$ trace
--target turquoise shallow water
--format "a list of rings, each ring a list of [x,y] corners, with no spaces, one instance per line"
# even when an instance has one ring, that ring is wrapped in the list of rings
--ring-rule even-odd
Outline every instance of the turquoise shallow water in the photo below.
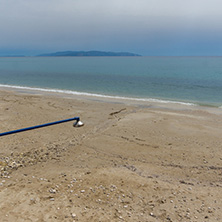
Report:
[[[0,85],[31,87],[54,90],[58,89],[67,92],[67,90],[77,93],[99,94],[99,95],[127,97],[148,100],[153,99],[157,99],[165,101],[175,101],[222,107],[222,57],[25,57],[23,58],[0,58]]]

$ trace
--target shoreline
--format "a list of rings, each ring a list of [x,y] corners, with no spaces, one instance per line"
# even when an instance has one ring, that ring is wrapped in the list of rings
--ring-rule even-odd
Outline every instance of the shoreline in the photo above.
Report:
[[[70,90],[52,89],[33,87],[20,86],[10,85],[4,85],[0,84],[0,88],[9,88],[19,90],[23,90],[35,92],[36,92],[57,93],[70,95],[79,96],[93,97],[98,98],[111,99],[132,101],[143,102],[148,102],[172,104],[178,104],[182,105],[193,106],[198,105],[196,104],[187,102],[183,102],[170,100],[166,100],[150,98],[140,98],[132,97],[118,96],[114,96],[102,94],[93,93],[83,92],[74,91]]]
[[[221,109],[222,107],[222,106],[218,105],[208,104],[199,102],[199,103],[177,101],[171,100],[158,99],[150,98],[138,98],[134,97],[116,96],[105,95],[101,94],[82,92],[74,91],[70,90],[52,89],[21,86],[10,85],[6,85],[0,84],[0,90],[5,90],[14,91],[19,93],[24,92],[24,93],[39,94],[49,94],[61,96],[65,97],[82,98],[90,99],[95,100],[107,102],[110,101],[126,103],[133,104],[146,104],[146,103],[159,105],[163,106],[166,105],[167,107],[172,106],[184,106],[199,107],[217,109]]]

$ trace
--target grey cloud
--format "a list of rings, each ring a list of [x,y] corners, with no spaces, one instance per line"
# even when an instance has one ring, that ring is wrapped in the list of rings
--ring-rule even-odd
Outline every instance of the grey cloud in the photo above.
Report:
[[[218,0],[121,0],[39,0],[0,0],[0,49],[4,47],[23,47],[58,49],[75,47],[80,49],[85,47],[89,49],[94,48],[125,48],[140,49],[146,47],[147,52],[155,43],[158,50],[158,45],[167,44],[167,42],[174,42],[176,37],[179,42],[185,42],[183,38],[194,38],[211,33],[218,35],[222,32],[222,28],[220,24],[222,17],[221,10],[222,2]],[[212,36],[209,41],[213,41]]]

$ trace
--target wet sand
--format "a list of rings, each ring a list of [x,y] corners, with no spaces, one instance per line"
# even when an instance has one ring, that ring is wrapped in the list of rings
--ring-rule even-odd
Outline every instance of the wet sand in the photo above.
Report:
[[[85,125],[79,128],[74,128],[70,122],[44,128],[1,137],[0,142],[0,215],[1,221],[222,221],[222,118],[222,110],[217,108],[186,106],[175,104],[141,103],[130,101],[101,99],[36,92],[0,90],[0,108],[1,132],[7,131],[79,116]]]

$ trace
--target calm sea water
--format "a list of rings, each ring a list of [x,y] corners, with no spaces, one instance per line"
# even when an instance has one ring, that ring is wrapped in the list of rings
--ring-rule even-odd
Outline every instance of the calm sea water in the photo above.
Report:
[[[134,98],[148,100],[153,99],[157,99],[165,101],[175,101],[222,107],[222,57],[25,57],[23,58],[0,58],[0,85],[8,85],[48,89],[63,90],[64,92],[71,91],[74,93],[84,93]]]

